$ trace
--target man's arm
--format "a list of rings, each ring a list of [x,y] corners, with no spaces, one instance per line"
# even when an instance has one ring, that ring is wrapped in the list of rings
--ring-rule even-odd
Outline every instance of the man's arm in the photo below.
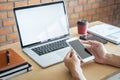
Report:
[[[70,52],[66,55],[66,56],[64,60],[64,62],[66,66],[69,70],[72,76],[73,80],[86,80],[86,79],[83,73],[82,72],[81,63],[76,54],[72,51]]]
[[[118,67],[120,67],[120,56],[118,56],[114,54],[106,54],[105,56],[104,63],[110,65]]]
[[[87,45],[86,47],[92,52],[95,57],[95,62],[103,64],[106,64],[111,65],[116,67],[120,67],[120,56],[118,56],[114,54],[110,54],[110,52],[108,55],[108,52],[102,43],[95,41],[83,41],[84,44],[88,44]]]

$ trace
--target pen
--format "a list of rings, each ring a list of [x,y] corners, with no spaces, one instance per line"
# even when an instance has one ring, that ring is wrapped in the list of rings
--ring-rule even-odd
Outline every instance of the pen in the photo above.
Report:
[[[7,65],[11,64],[10,63],[10,54],[8,50],[7,49],[6,53]]]

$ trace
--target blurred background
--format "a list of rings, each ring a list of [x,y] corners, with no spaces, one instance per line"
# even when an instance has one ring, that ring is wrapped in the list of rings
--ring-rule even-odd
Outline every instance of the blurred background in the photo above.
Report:
[[[68,16],[69,23],[70,27],[75,27],[76,25],[77,20],[81,19],[88,20],[90,22],[96,21],[100,21],[114,25],[120,27],[120,0],[64,0],[65,2],[66,7]],[[18,36],[17,31],[14,19],[14,15],[12,9],[15,7],[30,5],[38,4],[48,2],[55,1],[59,1],[57,0],[0,0],[0,46],[5,45],[16,42],[20,41],[18,40]]]

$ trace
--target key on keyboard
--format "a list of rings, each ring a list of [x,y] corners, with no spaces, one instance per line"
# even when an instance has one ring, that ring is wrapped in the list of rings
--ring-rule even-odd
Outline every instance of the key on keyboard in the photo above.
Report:
[[[52,43],[42,46],[34,48],[32,50],[39,55],[45,54],[50,52],[64,48],[68,46],[65,40],[60,40],[62,41],[59,41]]]

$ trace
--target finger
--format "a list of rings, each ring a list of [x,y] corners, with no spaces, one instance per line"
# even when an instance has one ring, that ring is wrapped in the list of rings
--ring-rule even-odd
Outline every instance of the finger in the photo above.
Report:
[[[80,41],[84,44],[88,44],[91,45],[90,41],[91,43],[91,40],[87,40],[85,41]]]
[[[71,56],[72,50],[70,50],[65,57],[65,58],[69,58]]]
[[[74,51],[72,51],[71,56],[72,58],[72,56],[76,56],[76,55]]]
[[[90,47],[92,46],[88,44],[84,44],[83,43],[84,47],[88,48],[86,47]]]
[[[93,54],[96,58],[97,54],[96,50],[90,48],[89,50],[92,54],[92,56]]]
[[[86,44],[87,44],[91,46],[92,47],[97,47],[100,43],[97,41],[90,40],[86,42],[83,43]]]
[[[98,41],[91,41],[89,42],[96,45],[99,45],[104,44]]]
[[[83,44],[95,45],[101,44],[100,43],[100,42],[92,40],[86,40],[88,41],[83,41],[82,40]]]
[[[91,45],[84,46],[88,49],[92,48],[91,47]]]
[[[69,57],[73,57],[75,53],[73,50],[71,50],[70,55]]]
[[[80,57],[74,52],[72,54],[72,58],[76,58],[77,60],[77,57],[80,61]]]

